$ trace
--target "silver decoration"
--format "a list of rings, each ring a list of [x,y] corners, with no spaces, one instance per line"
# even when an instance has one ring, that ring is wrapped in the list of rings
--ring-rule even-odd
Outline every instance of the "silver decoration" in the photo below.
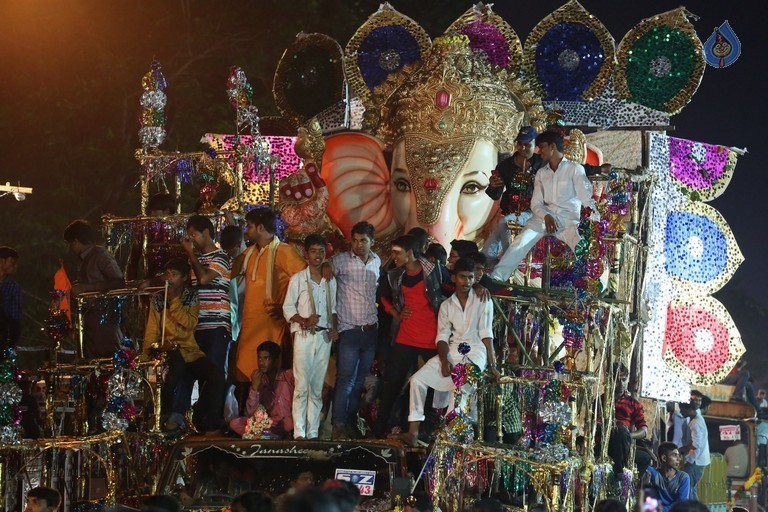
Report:
[[[0,444],[15,444],[19,443],[21,439],[20,432],[20,428],[16,426],[9,426],[0,426]]]
[[[139,377],[135,372],[126,370],[117,372],[108,380],[108,388],[110,396],[118,397],[119,396],[123,396],[134,399],[139,397],[141,390],[141,382]]]
[[[0,404],[7,405],[15,405],[21,402],[22,396],[22,391],[20,387],[16,384],[12,382],[8,382],[0,385]]]
[[[650,66],[650,70],[653,75],[660,78],[662,77],[669,76],[672,70],[672,64],[669,58],[663,55],[659,55],[652,60]]]
[[[141,106],[147,108],[153,108],[157,110],[161,110],[165,107],[167,99],[166,95],[160,91],[147,91],[142,94],[140,102]]]
[[[537,461],[545,463],[553,464],[561,462],[569,458],[570,454],[569,449],[564,445],[559,443],[557,444],[552,444],[539,448],[532,454],[532,458]]]
[[[399,53],[395,49],[390,49],[381,53],[379,56],[378,62],[381,68],[387,71],[391,72],[397,70],[400,66],[401,61]]]
[[[573,71],[578,68],[580,62],[580,58],[579,54],[575,50],[569,49],[565,49],[559,54],[558,58],[558,62],[561,68],[567,71]]]
[[[108,431],[112,431],[116,430],[123,431],[127,429],[128,425],[128,421],[122,417],[117,414],[110,412],[104,412],[102,418],[102,425],[104,429]]]
[[[571,420],[571,410],[568,404],[563,402],[553,402],[545,402],[539,409],[539,415],[544,423],[550,423],[562,425],[570,424]]]
[[[142,147],[146,149],[153,149],[162,144],[166,136],[166,132],[163,127],[155,126],[145,126],[139,129],[139,136]]]

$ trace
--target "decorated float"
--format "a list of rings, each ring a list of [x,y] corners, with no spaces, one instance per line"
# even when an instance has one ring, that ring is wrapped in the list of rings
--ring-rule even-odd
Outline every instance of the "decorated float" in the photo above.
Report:
[[[324,34],[299,34],[277,65],[272,91],[282,117],[260,119],[244,72],[236,67],[229,72],[227,93],[236,113],[234,134],[204,134],[202,151],[171,152],[160,149],[164,138],[165,79],[156,61],[142,81],[140,216],[128,218],[103,217],[108,246],[137,278],[151,277],[183,235],[188,212],[159,217],[145,215],[150,194],[170,191],[177,199],[197,188],[199,211],[214,218],[216,226],[240,222],[246,210],[269,205],[281,213],[280,235],[298,245],[308,233],[326,233],[339,251],[355,222],[365,220],[375,225],[377,248],[386,255],[388,241],[418,225],[445,247],[456,238],[482,243],[499,219],[498,205],[484,192],[497,162],[513,151],[515,138],[523,125],[561,130],[568,138],[566,153],[571,160],[602,167],[591,178],[601,220],[583,214],[576,251],[550,236],[539,241],[505,292],[495,296],[495,340],[504,376],[493,384],[470,363],[456,366],[453,377],[457,385],[478,382],[478,423],[473,426],[465,407],[448,416],[414,481],[423,484],[443,511],[461,511],[480,496],[497,495],[519,510],[540,503],[550,511],[590,510],[598,500],[612,495],[631,502],[637,475],[633,464],[615,475],[600,433],[612,429],[618,363],[632,369],[632,385],[644,405],[649,425],[659,426],[662,400],[687,401],[691,386],[720,382],[744,352],[739,333],[724,306],[711,296],[729,280],[743,259],[727,222],[708,202],[726,191],[740,150],[668,136],[671,118],[689,103],[703,76],[705,61],[702,45],[684,7],[641,20],[618,42],[598,19],[573,0],[542,19],[523,42],[510,25],[483,3],[473,6],[433,41],[419,24],[385,3],[360,26],[345,47]],[[95,496],[93,481],[59,476],[91,474],[97,465],[104,475],[107,503],[140,479],[152,493],[173,491],[156,487],[157,478],[137,472],[138,461],[157,463],[170,445],[155,419],[163,361],[136,364],[134,350],[141,348],[140,330],[128,330],[133,342],[111,360],[49,367],[46,439],[20,442],[14,432],[14,394],[3,393],[1,484],[6,506],[12,508],[19,488],[41,483],[64,488],[71,502]],[[101,423],[108,432],[92,437],[82,430],[83,384],[89,375],[98,375],[111,398]],[[144,292],[131,289],[80,299],[75,310],[94,300],[141,322]],[[48,332],[59,343],[70,335],[66,316],[55,306]],[[531,176],[518,176],[521,206]],[[504,443],[517,421],[520,439]],[[11,371],[2,384],[13,387]]]

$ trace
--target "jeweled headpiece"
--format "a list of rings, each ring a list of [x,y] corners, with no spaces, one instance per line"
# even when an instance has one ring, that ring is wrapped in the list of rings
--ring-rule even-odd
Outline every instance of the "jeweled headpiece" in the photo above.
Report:
[[[511,149],[526,112],[510,91],[508,82],[512,81],[503,70],[494,69],[484,56],[472,51],[468,37],[464,35],[450,35],[436,39],[420,68],[409,77],[388,99],[381,110],[381,122],[375,132],[384,142],[386,146],[392,148],[395,143],[409,134],[435,140],[470,137],[483,139],[492,143],[501,151]],[[388,93],[376,90],[374,95]]]

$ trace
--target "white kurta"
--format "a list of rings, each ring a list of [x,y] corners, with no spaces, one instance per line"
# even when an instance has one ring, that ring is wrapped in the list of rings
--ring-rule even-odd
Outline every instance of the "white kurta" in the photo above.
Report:
[[[322,390],[331,350],[331,345],[328,330],[333,325],[331,315],[336,314],[336,279],[328,281],[322,278],[319,284],[311,279],[310,269],[307,268],[291,276],[283,306],[283,313],[290,325],[294,343],[293,368],[295,383],[292,410],[294,425],[294,437],[318,438],[319,430],[319,419],[322,406]],[[299,324],[289,320],[297,313],[306,319],[315,313],[321,316],[316,326],[326,329],[317,331],[313,334],[310,330],[302,330]]]
[[[492,277],[501,280],[507,280],[538,240],[547,235],[545,221],[546,215],[551,215],[555,220],[558,229],[552,235],[567,243],[573,251],[581,238],[578,231],[582,206],[590,207],[596,216],[597,212],[592,195],[592,186],[587,177],[583,166],[563,157],[556,171],[552,170],[549,164],[539,169],[536,174],[531,202],[531,210],[534,216],[526,222],[525,228],[511,243],[493,272]]]
[[[436,338],[436,343],[441,341],[449,344],[448,360],[453,365],[461,363],[465,356],[459,352],[459,346],[465,342],[471,347],[466,357],[484,371],[487,365],[487,352],[482,340],[486,338],[492,338],[493,304],[491,300],[483,302],[478,298],[474,291],[470,291],[466,306],[462,308],[458,298],[455,294],[441,304],[438,317],[438,332]],[[409,421],[424,421],[424,402],[429,386],[436,391],[433,404],[436,409],[450,405],[451,393],[455,388],[452,378],[442,376],[439,356],[434,356],[411,377]],[[463,389],[464,394],[470,394],[473,389]]]

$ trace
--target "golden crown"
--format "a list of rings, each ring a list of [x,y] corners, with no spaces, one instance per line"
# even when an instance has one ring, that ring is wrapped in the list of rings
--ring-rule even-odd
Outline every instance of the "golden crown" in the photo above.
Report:
[[[417,135],[434,141],[458,138],[484,139],[492,143],[500,152],[514,149],[514,140],[527,115],[527,124],[540,125],[543,121],[543,110],[537,97],[519,80],[490,64],[483,55],[472,50],[465,35],[448,35],[436,39],[420,67],[415,71],[408,70],[399,77],[394,76],[375,89],[373,101],[380,106],[377,119],[371,119],[368,128],[375,132],[390,149],[408,134]]]

